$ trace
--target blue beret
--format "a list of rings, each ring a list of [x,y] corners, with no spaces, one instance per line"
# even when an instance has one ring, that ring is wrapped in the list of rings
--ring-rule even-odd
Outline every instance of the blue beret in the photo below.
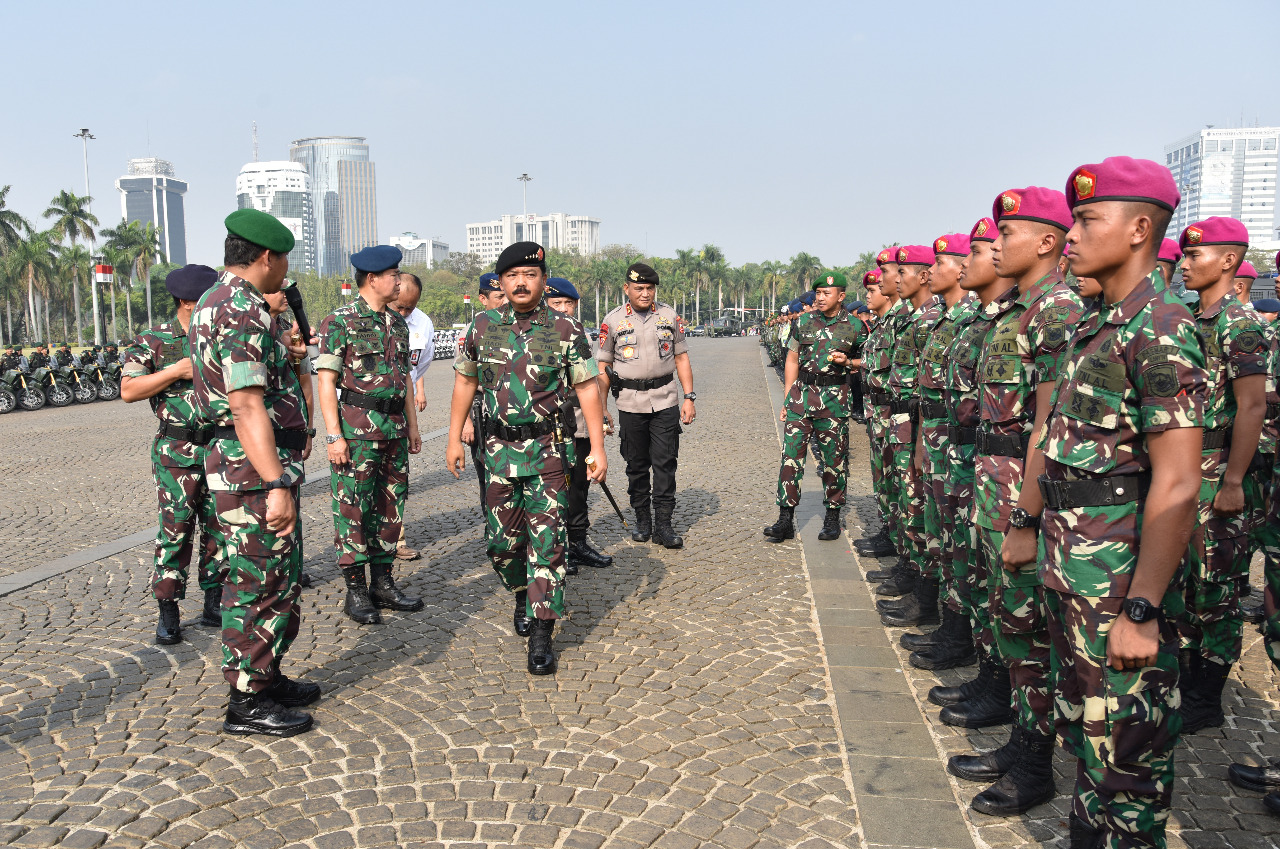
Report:
[[[806,292],[797,299],[800,303],[806,306],[810,306],[814,304],[815,300],[815,292],[812,290]]]
[[[173,296],[181,300],[198,301],[205,292],[216,284],[219,278],[218,272],[212,268],[204,265],[189,264],[181,268],[175,269],[166,275],[165,284],[166,290]]]
[[[501,292],[502,290],[499,284],[497,274],[490,272],[482,275],[479,279],[479,292],[483,293],[490,292]]]
[[[571,282],[565,278],[555,277],[550,277],[547,282],[546,297],[566,297],[576,301],[580,300],[580,296],[578,292]]]
[[[794,313],[802,311],[804,305],[800,299],[796,299],[788,304],[789,311]]]
[[[355,270],[370,273],[379,273],[398,266],[402,260],[403,256],[401,249],[394,246],[378,245],[365,248],[350,256],[350,261]]]
[[[1259,312],[1280,312],[1280,300],[1273,298],[1264,298],[1252,301],[1253,308]]]

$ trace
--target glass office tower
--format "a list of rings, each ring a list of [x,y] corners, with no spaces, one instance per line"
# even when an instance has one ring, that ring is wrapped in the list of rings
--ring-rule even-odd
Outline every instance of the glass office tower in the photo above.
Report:
[[[364,137],[334,137],[305,138],[293,141],[290,152],[290,160],[304,165],[311,178],[312,212],[314,216],[317,264],[321,275],[350,274],[349,255],[363,248],[377,243],[375,167],[369,158],[369,149]]]

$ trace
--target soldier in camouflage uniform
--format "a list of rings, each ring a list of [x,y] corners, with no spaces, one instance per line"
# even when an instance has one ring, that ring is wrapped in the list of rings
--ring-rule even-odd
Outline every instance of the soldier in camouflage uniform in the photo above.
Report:
[[[813,282],[816,310],[801,316],[789,344],[783,383],[788,392],[779,419],[784,422],[783,450],[776,497],[780,516],[775,524],[764,529],[764,536],[771,542],[781,542],[795,537],[794,511],[799,502],[807,444],[812,436],[820,456],[826,513],[819,540],[835,540],[840,535],[840,513],[846,498],[849,418],[852,412],[849,399],[848,371],[861,365],[855,354],[863,338],[863,325],[842,308],[847,282],[840,272],[819,272]]]
[[[946,400],[947,372],[958,330],[976,306],[959,285],[963,263],[969,254],[970,242],[968,234],[948,234],[933,241],[935,259],[928,282],[931,293],[942,301],[938,315],[933,321],[921,357],[918,378],[920,398],[919,422],[915,461],[925,489],[924,529],[927,558],[927,576],[947,592],[941,628],[929,634],[904,634],[899,640],[904,647],[914,650],[909,662],[920,669],[943,669],[975,663],[976,659],[968,618],[959,602],[956,565],[961,579],[967,574],[967,565],[956,557],[956,515],[951,509],[948,494],[951,478],[948,458],[950,413]]]
[[[537,676],[557,671],[552,641],[555,620],[564,615],[565,531],[560,518],[565,506],[566,477],[571,466],[572,432],[560,416],[560,403],[568,385],[574,386],[586,419],[594,465],[587,470],[590,479],[603,482],[608,467],[603,445],[603,403],[595,380],[598,372],[584,328],[577,320],[549,310],[542,300],[547,278],[544,249],[533,242],[517,242],[503,251],[495,267],[509,304],[478,315],[467,331],[457,359],[446,463],[455,478],[464,465],[463,426],[478,387],[483,391],[486,422],[483,460],[486,466],[486,538],[488,554],[505,587],[516,594],[515,626],[519,633],[524,619],[531,618],[527,671]]]
[[[319,699],[319,686],[285,677],[280,665],[300,626],[301,533],[298,523],[298,493],[313,432],[299,377],[300,365],[290,362],[305,357],[305,343],[287,349],[272,336],[272,321],[264,295],[278,291],[283,284],[294,239],[287,227],[268,214],[250,208],[237,210],[226,218],[225,273],[197,304],[189,328],[196,408],[201,418],[215,427],[205,460],[207,486],[212,490],[228,569],[222,600],[223,674],[231,690],[224,730],[231,733],[290,736],[310,729],[312,716],[294,709]]]
[[[1177,240],[1166,238],[1162,240],[1158,258],[1157,267],[1165,288],[1173,287],[1173,279],[1176,273],[1178,264],[1182,258],[1182,252]]]
[[[195,408],[188,328],[196,302],[219,278],[214,268],[192,264],[168,273],[164,285],[175,301],[175,319],[144,330],[126,352],[122,372],[121,397],[126,403],[147,399],[161,424],[151,447],[151,460],[159,502],[159,530],[156,541],[151,590],[159,605],[159,617],[155,643],[168,646],[182,641],[178,601],[185,598],[188,569],[194,548],[196,552],[199,585],[204,592],[202,623],[211,627],[221,626],[220,605],[225,568],[221,563],[217,524],[213,501],[205,480],[205,457],[213,429],[199,419]]]
[[[1173,622],[1181,612],[1182,597],[1173,579],[1192,533],[1199,487],[1205,383],[1202,348],[1192,316],[1171,291],[1156,291],[1161,279],[1155,268],[1158,245],[1180,196],[1168,170],[1159,163],[1115,157],[1074,170],[1066,187],[1076,221],[1068,236],[1073,273],[1096,281],[1101,290],[1076,328],[1040,444],[1044,455],[1042,550],[1041,564],[1053,650],[1056,729],[1077,763],[1070,827],[1073,847],[1163,847],[1174,781],[1173,757],[1179,731],[1177,634]]]
[[[481,460],[484,441],[484,425],[483,394],[477,392],[473,401],[470,414],[464,423],[461,440],[470,447],[470,451],[479,481],[481,513],[483,519],[485,508],[485,495],[486,485],[484,473],[484,464]],[[477,296],[478,310],[483,311],[501,309],[506,303],[506,296],[498,282],[497,275],[491,272],[482,275],[479,279],[479,287]],[[465,339],[460,337],[457,343],[459,352]],[[476,433],[480,434],[480,438],[476,438]],[[527,636],[527,631],[520,636]]]
[[[393,246],[373,246],[351,255],[359,296],[336,310],[322,321],[318,332],[321,352],[317,359],[319,403],[326,424],[336,548],[347,591],[343,612],[360,624],[381,624],[380,608],[410,612],[423,609],[423,599],[404,595],[393,581],[392,572],[408,488],[408,457],[421,451],[409,359],[409,331],[404,319],[389,306],[399,294],[400,249]]]
[[[1235,272],[1247,248],[1248,233],[1242,222],[1229,218],[1212,217],[1186,227],[1178,241],[1184,253],[1183,279],[1188,289],[1200,294],[1201,309],[1196,323],[1205,347],[1206,384],[1199,506],[1186,589],[1187,614],[1179,623],[1185,662],[1181,683],[1184,734],[1221,725],[1225,720],[1221,705],[1222,692],[1231,668],[1240,655],[1243,626],[1237,595],[1241,580],[1248,581],[1248,530],[1244,479],[1256,451],[1264,415],[1267,362],[1266,332],[1259,318],[1237,300],[1233,287]]]
[[[875,534],[858,540],[854,543],[861,555],[872,557],[887,556],[897,553],[897,536],[892,524],[897,484],[892,475],[885,475],[890,397],[887,378],[892,365],[893,327],[896,316],[894,310],[898,307],[896,249],[884,248],[877,257],[878,266],[863,279],[871,299],[871,274],[881,303],[874,326],[870,329],[863,351],[864,402],[869,436],[873,485],[880,513],[881,525]],[[877,571],[878,579],[884,580],[890,575]]]

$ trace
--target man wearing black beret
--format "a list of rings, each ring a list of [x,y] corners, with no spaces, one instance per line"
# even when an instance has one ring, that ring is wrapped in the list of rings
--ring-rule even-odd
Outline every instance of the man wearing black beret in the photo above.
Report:
[[[159,420],[159,430],[151,445],[151,459],[159,501],[159,525],[151,586],[160,610],[155,642],[164,646],[181,642],[179,601],[185,598],[188,569],[194,547],[197,555],[199,585],[205,593],[202,623],[213,628],[221,625],[220,601],[225,568],[219,563],[221,546],[213,500],[206,482],[204,462],[213,428],[202,422],[195,407],[188,333],[192,313],[200,297],[217,282],[218,272],[205,265],[188,265],[168,273],[165,286],[174,300],[176,313],[173,321],[163,322],[142,332],[124,354],[120,397],[127,403],[147,399]]]

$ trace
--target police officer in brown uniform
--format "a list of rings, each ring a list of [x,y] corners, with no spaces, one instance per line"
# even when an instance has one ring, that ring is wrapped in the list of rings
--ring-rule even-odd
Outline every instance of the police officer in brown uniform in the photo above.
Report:
[[[675,481],[681,424],[691,424],[696,416],[692,369],[679,316],[670,306],[655,301],[659,274],[646,263],[634,263],[628,268],[624,289],[627,301],[606,315],[600,327],[598,361],[605,370],[601,380],[617,400],[622,455],[626,463],[630,501],[638,524],[631,538],[638,543],[653,540],[668,548],[682,548],[683,540],[675,534],[671,521],[675,503]]]

